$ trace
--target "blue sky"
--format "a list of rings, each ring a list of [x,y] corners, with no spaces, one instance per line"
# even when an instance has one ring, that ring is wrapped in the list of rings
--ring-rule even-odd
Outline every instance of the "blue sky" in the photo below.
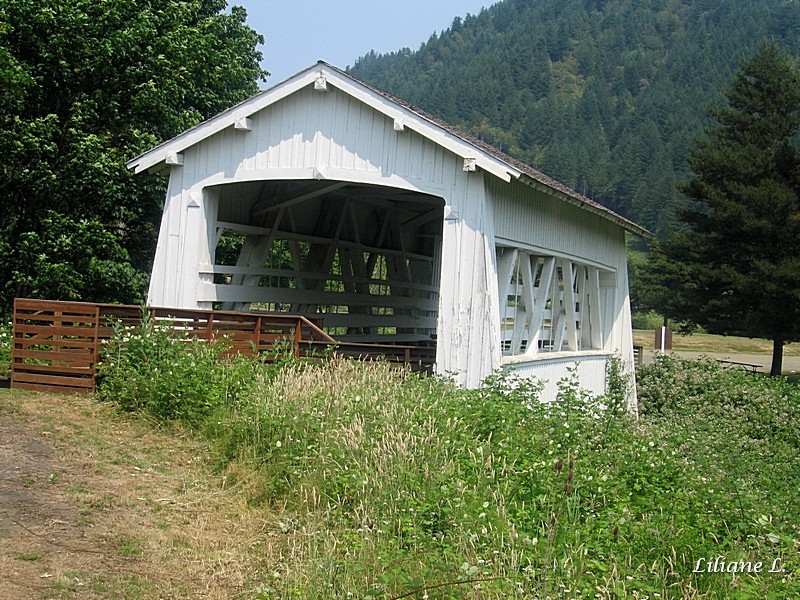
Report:
[[[484,7],[493,5],[497,0],[403,0],[392,2],[377,0],[228,0],[229,5],[243,5],[248,11],[248,24],[266,38],[266,44],[260,48],[264,56],[263,67],[272,73],[265,87],[274,85],[321,60],[343,69],[371,50],[378,52],[390,52],[406,47],[415,50],[435,32],[448,28],[456,16],[464,17],[467,13],[476,14]]]

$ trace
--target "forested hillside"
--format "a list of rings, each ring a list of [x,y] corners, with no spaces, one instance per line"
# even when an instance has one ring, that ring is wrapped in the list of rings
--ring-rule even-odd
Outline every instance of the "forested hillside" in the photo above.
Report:
[[[663,236],[676,227],[675,209],[682,201],[675,184],[688,178],[686,162],[689,147],[708,124],[707,107],[723,102],[722,88],[730,82],[742,59],[752,54],[764,40],[771,40],[786,48],[796,58],[800,53],[800,3],[789,0],[504,0],[477,14],[455,19],[449,29],[434,35],[415,52],[406,48],[390,54],[369,54],[358,60],[349,72],[467,130],[590,197],[635,220]]]

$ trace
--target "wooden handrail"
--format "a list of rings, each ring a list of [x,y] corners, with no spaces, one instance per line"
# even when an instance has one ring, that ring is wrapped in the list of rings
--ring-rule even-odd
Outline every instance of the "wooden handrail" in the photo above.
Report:
[[[304,315],[135,306],[23,299],[16,299],[14,305],[14,336],[11,381],[12,387],[45,391],[80,392],[93,391],[96,383],[96,366],[100,359],[101,341],[113,335],[112,322],[116,320],[131,324],[140,323],[145,313],[155,322],[172,322],[174,329],[210,341],[222,335],[230,335],[233,339],[231,352],[271,352],[281,340],[291,342],[296,358],[316,358],[330,350],[353,357],[373,359],[384,355],[388,360],[405,364],[433,364],[436,348],[407,345],[338,341],[324,331],[318,323]]]

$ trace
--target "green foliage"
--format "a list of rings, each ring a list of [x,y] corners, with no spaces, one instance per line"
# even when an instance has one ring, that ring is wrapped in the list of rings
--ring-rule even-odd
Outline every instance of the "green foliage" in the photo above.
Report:
[[[800,71],[790,56],[773,45],[766,45],[741,65],[741,70],[725,94],[729,105],[711,110],[718,124],[692,149],[690,163],[694,176],[682,189],[694,205],[680,215],[689,228],[653,252],[650,272],[660,292],[660,311],[703,326],[708,332],[771,339],[775,342],[772,373],[781,373],[781,350],[784,342],[800,340],[800,146]]]
[[[79,227],[102,227],[103,238],[115,237],[102,268],[104,278],[121,277],[120,293],[142,295],[145,279],[138,274],[149,271],[163,199],[163,181],[132,177],[123,164],[134,156],[258,91],[256,81],[263,76],[256,45],[264,40],[245,24],[246,12],[238,7],[224,14],[225,0],[156,1],[144,3],[131,0],[58,0],[16,1],[0,0],[0,215],[0,311],[8,310],[13,297],[22,293],[45,293],[62,287],[77,297],[94,300],[96,274],[83,271],[86,264],[101,257],[95,244],[84,256],[75,244],[60,268],[49,269],[46,285],[29,281],[31,274],[25,247],[43,248],[53,243],[62,231],[48,231],[56,214],[70,232]],[[102,294],[114,289],[102,286]]]
[[[43,228],[40,233],[31,231],[22,234],[17,251],[20,263],[11,281],[21,296],[65,300],[81,300],[89,298],[97,302],[121,301],[128,303],[137,303],[143,301],[141,295],[148,278],[146,274],[138,271],[130,264],[128,252],[120,245],[118,238],[96,219],[75,221],[59,213],[49,212],[42,220]]]
[[[632,304],[635,304],[638,311],[652,311],[662,316],[657,326],[663,325],[665,319],[686,318],[684,307],[695,283],[692,272],[688,265],[672,260],[666,254],[663,243],[654,239],[650,244],[650,251],[635,267],[635,289],[631,289]],[[691,331],[698,324],[690,319],[681,327],[685,331]]]
[[[663,317],[653,311],[646,312],[633,313],[631,318],[632,320],[632,328],[635,330],[653,330],[657,329],[663,325]]]
[[[775,559],[789,557],[793,569],[800,532],[796,492],[800,477],[796,460],[800,443],[800,388],[784,379],[760,377],[736,369],[724,370],[714,361],[688,361],[661,355],[654,365],[645,367],[639,373],[639,398],[644,419],[675,455],[681,456],[690,490],[707,508],[695,517],[718,523],[717,553],[746,560],[765,560],[769,565]],[[740,581],[742,597],[788,597],[797,596],[800,586],[794,578],[775,574],[772,582],[746,577]],[[705,580],[714,575],[700,575]]]
[[[10,376],[12,352],[12,322],[0,321],[0,377],[6,377]]]
[[[674,313],[674,306],[677,302],[678,293],[669,283],[684,275],[674,266],[667,277],[667,268],[671,264],[662,259],[663,255],[660,251],[660,244],[656,239],[650,243],[650,252],[638,249],[629,244],[627,251],[627,259],[630,299],[632,315],[632,328],[637,329],[657,329],[669,321],[669,316]]]
[[[795,496],[800,477],[796,461],[800,445],[800,388],[786,382],[720,368],[714,361],[687,362],[664,356],[639,372],[640,418],[636,419],[623,409],[628,382],[616,360],[609,363],[607,393],[596,398],[580,388],[574,373],[559,383],[558,399],[547,405],[538,400],[542,383],[498,371],[480,390],[462,390],[440,379],[420,377],[383,365],[334,360],[317,363],[286,362],[278,371],[254,361],[249,368],[211,358],[198,369],[173,365],[202,351],[154,331],[126,341],[130,360],[120,346],[107,353],[107,361],[120,357],[125,369],[107,364],[104,398],[120,398],[130,408],[153,410],[158,417],[188,419],[208,440],[212,459],[228,485],[237,486],[253,506],[264,506],[269,535],[287,547],[288,562],[257,583],[257,597],[456,598],[610,597],[717,598],[742,597],[796,597],[800,590],[797,579],[800,512]],[[782,561],[784,573],[742,574],[693,572],[699,559],[713,560],[719,555],[730,561]],[[169,396],[154,394],[149,384],[127,390],[122,383],[153,372]],[[224,385],[219,369],[230,370]]]
[[[743,54],[752,53],[764,39],[774,40],[796,55],[800,48],[800,5],[782,0],[703,2],[672,0],[649,2],[538,0],[534,3],[506,0],[460,20],[413,52],[408,49],[381,55],[372,52],[358,59],[351,73],[459,126],[566,184],[666,237],[678,224],[675,210],[685,204],[675,185],[688,177],[687,148],[708,122],[704,108],[719,101],[719,90],[733,75]]]
[[[241,233],[226,230],[221,234],[215,250],[215,260],[216,264],[225,265],[235,265],[246,239],[246,235]]]
[[[168,324],[151,321],[146,315],[140,327],[116,326],[114,337],[105,344],[98,369],[99,383],[98,395],[100,399],[117,403],[122,410],[145,413],[161,421],[181,421],[193,426],[200,426],[210,413],[226,402],[231,402],[246,390],[255,370],[260,366],[260,362],[238,358],[223,359],[223,354],[227,348],[224,342],[207,343],[176,330]]]

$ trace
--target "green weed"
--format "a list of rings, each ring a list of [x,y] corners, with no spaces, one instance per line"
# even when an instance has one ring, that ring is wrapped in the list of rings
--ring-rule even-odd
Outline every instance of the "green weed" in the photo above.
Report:
[[[714,362],[689,362],[663,357],[638,373],[639,416],[625,408],[625,389],[631,384],[614,361],[609,364],[607,394],[596,398],[581,388],[574,372],[560,383],[556,401],[540,403],[541,383],[502,372],[490,377],[480,390],[463,390],[437,378],[420,377],[382,363],[366,364],[333,359],[315,365],[290,361],[278,369],[212,360],[204,371],[211,401],[200,410],[148,410],[160,417],[186,419],[209,441],[213,463],[229,486],[238,486],[251,504],[283,515],[269,533],[286,544],[285,560],[252,582],[256,598],[372,598],[666,598],[791,597],[800,594],[796,576],[800,510],[797,500],[800,417],[800,389],[788,382],[721,370]],[[783,572],[741,574],[696,572],[697,561],[721,556],[730,561],[780,561]],[[197,375],[186,374],[164,384],[174,397],[194,398]],[[145,359],[130,365],[150,370]]]
[[[118,556],[125,557],[130,557],[141,556],[144,552],[141,544],[137,539],[124,538],[119,541],[116,552]]]
[[[122,410],[146,413],[161,421],[180,421],[193,426],[200,425],[210,413],[223,404],[232,402],[250,386],[254,370],[265,367],[259,361],[225,356],[227,348],[224,342],[207,343],[180,332],[167,325],[153,321],[145,314],[141,326],[133,327],[118,326],[112,339],[105,344],[98,369],[99,383],[99,399],[115,401]]]
[[[12,349],[12,322],[3,320],[0,323],[0,378],[9,377],[11,371]]]

